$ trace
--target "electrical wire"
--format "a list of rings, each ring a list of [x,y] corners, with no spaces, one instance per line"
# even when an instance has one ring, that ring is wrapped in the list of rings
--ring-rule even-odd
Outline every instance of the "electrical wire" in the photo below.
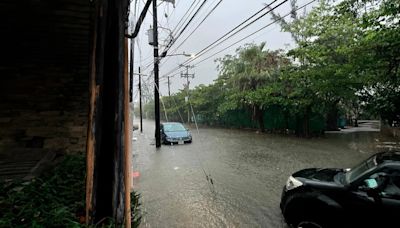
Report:
[[[187,22],[191,16],[189,15],[193,15],[192,14],[196,9],[200,3],[200,1],[198,1],[191,10],[186,13],[188,13],[187,15],[182,22],[182,24],[176,26],[175,29],[174,33],[173,34],[174,36],[177,35],[184,25],[188,23]]]
[[[211,47],[220,43],[220,41],[240,27],[252,19],[264,10],[271,6],[273,4],[279,0],[275,0],[269,4],[265,6],[260,10],[258,11],[235,27],[223,35],[215,41],[207,46],[197,53],[196,52],[196,56],[197,56],[204,52]],[[236,34],[241,31],[245,28],[257,21],[263,17],[271,11],[272,10],[268,10],[268,11],[255,19],[245,26],[234,33],[235,34]],[[276,8],[284,3],[288,1],[289,0],[284,0],[277,6],[273,8]],[[232,34],[231,36],[228,37],[232,37]]]
[[[281,18],[274,21],[264,26],[239,40],[234,43],[215,53],[210,56],[209,56],[204,59],[200,60],[200,61],[195,63],[196,66],[210,58],[222,52],[240,42],[246,39],[263,30],[268,27],[293,13],[293,11],[292,11],[282,16],[281,17]],[[179,69],[182,67],[180,66],[178,66],[178,67],[170,71],[166,74],[160,77],[160,79],[162,79]],[[313,0],[305,4],[300,7],[299,7],[294,11],[297,11],[311,4],[317,0]],[[200,55],[195,57],[197,57],[197,58],[191,59],[185,62],[183,65],[189,63],[193,62],[193,61],[199,57],[200,57]],[[269,12],[277,8],[279,5],[275,7],[268,11]],[[268,7],[270,4],[266,6]],[[205,54],[204,52],[202,55]]]
[[[198,1],[197,3],[194,8],[193,8],[189,14],[187,14],[193,6],[196,1],[193,1],[193,2],[186,13],[185,14],[178,23],[176,27],[172,30],[172,34],[176,29],[176,32],[184,25],[183,30],[182,28],[176,37],[177,38],[171,39],[171,40],[166,46],[166,47],[163,52],[168,51],[169,49],[175,42],[183,33],[186,29],[203,7],[207,0],[203,0],[202,4],[199,6],[195,12],[191,17],[187,23],[186,21],[189,17],[184,20],[183,19],[184,19],[186,15],[191,15],[191,14],[199,3]],[[145,70],[152,65],[149,63],[145,68]],[[182,20],[183,20],[183,22],[179,28],[177,30],[178,26]],[[186,23],[184,26],[185,21]],[[173,35],[172,35],[173,37],[175,36]]]
[[[290,12],[268,24],[264,26],[252,33],[246,36],[232,44],[217,52],[196,63],[193,65],[197,65],[218,54],[222,52],[240,42],[254,35],[259,32],[275,23],[292,14],[294,12],[292,11],[290,11]],[[297,11],[311,4],[318,0],[313,0],[305,4],[300,7],[298,7],[295,11]]]
[[[262,18],[275,9],[279,7],[283,4],[287,2],[289,0],[285,0],[280,3],[267,11],[250,22],[243,27],[226,37],[222,39],[220,38],[216,41],[204,48],[195,55],[196,57],[192,59],[188,60],[188,62],[192,62],[193,61],[197,58],[216,47],[240,32],[244,29],[246,28],[257,21]],[[270,7],[271,5],[272,4],[276,2],[278,0],[274,0],[274,1],[266,6],[266,7]],[[230,33],[233,31],[231,30],[229,33]],[[240,24],[243,25],[243,23]]]
[[[188,40],[191,36],[202,24],[212,13],[220,4],[223,0],[219,0],[219,1],[209,12],[203,19],[192,31],[172,52],[172,54],[175,54],[178,49]],[[169,59],[169,57],[166,57],[162,63],[161,63],[160,67],[166,63]],[[166,51],[170,50],[168,49],[169,50],[164,50]],[[214,0],[213,4],[215,2]]]
[[[273,2],[265,6],[260,10],[255,13],[244,21],[229,31],[200,51],[196,53],[194,58],[187,60],[182,64],[180,65],[185,65],[190,63],[197,59],[203,55],[216,47],[232,37],[241,31],[257,21],[269,13],[283,4],[289,0],[285,0],[280,3],[276,6],[275,6],[255,19],[254,19],[247,24],[243,27],[236,31],[235,30],[250,20],[261,12],[265,9],[270,7],[271,5],[277,1],[278,0],[274,0]],[[181,66],[179,66],[167,73],[167,75],[181,68]],[[231,33],[235,31],[233,34]]]
[[[193,20],[203,7],[205,4],[207,0],[204,0],[201,5],[197,8],[196,12],[194,13],[190,19],[183,28],[175,38],[170,40],[170,41],[166,46],[166,48],[161,52],[166,54],[168,51],[172,46],[179,38],[188,27]],[[191,14],[190,12],[189,16]],[[174,38],[174,35],[173,36]]]
[[[197,10],[196,11],[192,16],[190,19],[179,33],[174,39],[172,43],[170,44],[168,50],[176,41],[183,33],[187,28],[189,25],[200,11],[203,7],[205,4],[207,0],[204,0]]]
[[[176,4],[173,9],[171,13],[168,15],[167,20],[167,24],[169,28],[169,18],[173,17],[174,13],[175,15],[176,10],[175,10],[178,6],[181,1],[177,0],[176,3]]]
[[[175,53],[179,47],[181,47],[191,36],[204,22],[214,11],[220,4],[223,0],[219,0],[219,1],[203,19],[191,32],[172,52],[173,53]]]
[[[174,33],[176,29],[176,33],[177,32],[183,25],[189,17],[189,15],[193,12],[196,7],[200,2],[197,2],[196,6],[194,3],[196,3],[196,0],[194,0],[184,15],[180,20],[177,25],[172,31],[172,37],[174,37],[173,33]],[[188,25],[193,19],[195,15],[196,15],[207,0],[204,0],[201,6],[197,9],[195,13],[191,18],[186,24],[184,28],[185,29],[186,29]],[[144,68],[144,70],[147,70],[152,64],[152,62],[149,62]],[[168,48],[169,44],[170,46],[172,42],[172,39],[166,46],[166,47],[164,50]],[[181,30],[179,33],[178,37],[182,34],[184,30]],[[178,25],[183,21],[182,25]],[[188,15],[188,16],[185,20],[184,18]],[[195,6],[193,9],[191,8],[194,6]],[[179,29],[178,28],[179,26]]]
[[[192,4],[190,6],[186,12],[179,21],[175,27],[172,31],[172,33],[176,32],[178,27],[182,21],[191,10],[191,9],[194,5],[196,2],[196,0],[193,0]],[[198,1],[197,4],[199,3]]]

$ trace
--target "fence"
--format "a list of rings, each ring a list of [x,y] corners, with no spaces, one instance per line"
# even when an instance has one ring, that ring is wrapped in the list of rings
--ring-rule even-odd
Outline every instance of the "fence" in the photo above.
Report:
[[[299,132],[303,132],[303,124],[304,120],[302,117],[285,114],[285,113],[281,108],[277,107],[271,107],[264,111],[263,119],[264,121],[264,126],[267,131],[276,132],[284,132],[288,131]],[[209,121],[205,118],[198,114],[197,118],[198,122],[202,124],[217,125],[226,127],[243,128],[259,128],[258,122],[252,118],[252,113],[247,110],[231,110],[218,117],[217,120],[212,122]],[[310,116],[308,124],[309,130],[311,134],[322,134],[325,129],[325,120],[323,116],[319,114],[313,113]]]

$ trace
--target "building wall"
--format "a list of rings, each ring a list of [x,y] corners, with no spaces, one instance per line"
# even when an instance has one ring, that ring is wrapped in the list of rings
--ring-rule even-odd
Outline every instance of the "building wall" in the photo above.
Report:
[[[47,153],[72,153],[85,152],[89,99],[89,63],[91,36],[93,28],[92,17],[93,7],[91,1],[69,0],[28,0],[16,1],[6,0],[0,2],[0,28],[2,32],[0,39],[0,163],[0,180],[3,174],[21,174],[33,167]],[[18,168],[22,172],[9,172],[7,167],[12,167],[16,164],[27,164],[26,169]]]
[[[61,69],[58,67],[31,67],[14,69],[7,72],[9,76],[8,80],[1,80],[0,91],[0,154],[6,154],[13,155],[16,150],[25,150],[31,148],[36,150],[40,149],[65,152],[70,153],[85,151],[88,104],[88,82],[86,72],[75,72],[72,70]]]

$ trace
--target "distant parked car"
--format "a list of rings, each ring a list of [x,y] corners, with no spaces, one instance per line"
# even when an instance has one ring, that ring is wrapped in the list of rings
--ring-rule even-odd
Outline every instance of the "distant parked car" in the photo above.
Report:
[[[176,122],[167,122],[161,124],[161,138],[163,143],[166,144],[176,143],[178,144],[191,143],[192,141],[192,136],[190,131],[186,128],[185,128],[183,124]]]
[[[301,170],[289,177],[283,191],[280,206],[284,217],[287,223],[293,227],[386,227],[400,227],[400,152],[383,152],[372,156],[358,165],[351,169],[321,169],[313,168]]]

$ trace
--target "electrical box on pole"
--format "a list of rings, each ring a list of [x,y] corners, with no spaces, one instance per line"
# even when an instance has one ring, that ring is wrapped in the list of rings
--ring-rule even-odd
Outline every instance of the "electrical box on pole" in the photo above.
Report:
[[[152,27],[149,27],[151,28],[147,30],[148,38],[148,43],[153,46],[154,46],[155,42],[154,44],[154,32]]]

